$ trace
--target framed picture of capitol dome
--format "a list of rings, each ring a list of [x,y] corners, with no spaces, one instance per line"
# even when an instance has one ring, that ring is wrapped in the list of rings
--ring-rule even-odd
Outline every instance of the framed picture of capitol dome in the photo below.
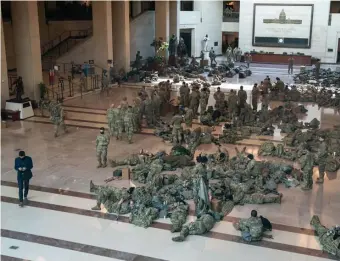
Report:
[[[252,42],[253,46],[275,47],[294,48],[310,48],[311,46],[313,19],[313,14],[314,4],[254,4],[253,15],[253,29]]]

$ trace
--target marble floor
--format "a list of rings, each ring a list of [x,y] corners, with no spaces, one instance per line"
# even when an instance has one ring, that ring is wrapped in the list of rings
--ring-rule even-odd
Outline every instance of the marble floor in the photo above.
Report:
[[[97,184],[104,184],[104,179],[112,175],[112,168],[96,169],[95,147],[94,143],[97,130],[70,127],[70,133],[61,136],[57,139],[53,139],[53,126],[23,121],[21,122],[9,122],[8,128],[2,130],[2,138],[1,169],[2,175],[1,192],[2,260],[10,260],[6,256],[14,257],[18,260],[180,260],[224,260],[226,256],[234,260],[244,260],[244,252],[252,255],[258,260],[322,260],[332,258],[322,253],[309,224],[310,217],[316,213],[326,225],[333,225],[339,223],[340,205],[340,177],[335,173],[328,173],[323,186],[315,185],[312,191],[302,192],[299,188],[287,189],[282,186],[278,189],[284,194],[282,205],[254,205],[238,206],[206,236],[192,236],[185,242],[180,244],[172,242],[169,231],[169,220],[158,220],[152,228],[144,229],[128,224],[124,218],[117,223],[112,215],[90,211],[95,202],[94,196],[89,193],[89,181],[93,180]],[[237,232],[232,227],[232,220],[249,216],[250,209],[256,209],[264,216],[268,217],[274,225],[273,240],[264,240],[261,244],[249,245],[242,243]],[[22,209],[17,206],[16,174],[13,168],[13,161],[19,150],[24,150],[34,159],[34,175],[29,196],[31,205]],[[162,149],[169,151],[171,146],[162,142],[159,138],[148,135],[136,135],[134,144],[127,144],[121,141],[112,140],[108,152],[109,158],[122,158],[131,153],[136,153],[142,148],[152,152]],[[213,145],[200,145],[199,151],[212,152],[218,149]],[[247,146],[247,151],[256,155],[259,146]],[[231,155],[235,155],[234,145],[224,145]],[[129,186],[129,181],[115,181],[115,186]],[[240,150],[244,145],[236,145]],[[318,173],[316,169],[314,179]]]
[[[340,173],[326,173],[325,183],[321,185],[314,184],[313,190],[305,192],[298,188],[286,188],[280,185],[278,191],[284,194],[282,204],[252,205],[238,206],[205,236],[191,236],[183,243],[173,243],[168,219],[160,219],[149,228],[145,229],[129,224],[126,215],[116,221],[115,216],[102,212],[91,211],[91,207],[95,205],[95,196],[89,192],[89,183],[91,179],[96,184],[104,184],[104,180],[112,175],[113,168],[96,169],[95,140],[99,126],[105,125],[105,112],[111,103],[118,103],[125,95],[130,103],[137,94],[137,88],[120,87],[108,94],[99,92],[65,101],[65,108],[70,117],[76,117],[78,113],[88,125],[84,127],[70,124],[69,133],[54,139],[53,134],[53,126],[46,121],[42,122],[28,120],[17,122],[8,122],[8,128],[1,128],[1,260],[71,261],[98,260],[154,261],[158,260],[179,261],[219,261],[225,260],[242,261],[250,256],[255,261],[311,261],[334,260],[334,258],[322,252],[309,222],[312,215],[318,215],[323,223],[328,226],[340,224]],[[251,209],[255,209],[262,215],[270,219],[273,224],[273,239],[267,239],[255,244],[245,244],[232,226],[232,222],[240,218],[249,217]],[[152,135],[152,130],[145,129],[142,133],[134,136],[132,145],[122,141],[111,140],[108,151],[108,158],[121,159],[132,153],[137,153],[142,149],[152,152],[163,150],[170,151],[171,146]],[[14,159],[20,150],[25,150],[27,154],[33,158],[34,166],[29,195],[30,205],[23,208],[18,208],[16,174],[13,168]],[[304,104],[308,111],[306,115],[299,115],[300,120],[306,122],[316,118],[321,121],[321,128],[328,128],[339,123],[340,115],[332,109],[318,107],[311,104]],[[273,137],[252,137],[235,145],[222,145],[232,157],[235,153],[235,147],[241,149],[246,146],[246,151],[255,155],[256,159],[280,161],[274,158],[262,158],[257,156],[259,145],[266,140],[281,142],[282,136],[277,129]],[[212,153],[218,149],[214,144],[198,146],[198,152]],[[253,76],[248,81],[264,78],[268,71],[267,67],[258,66],[259,76]],[[112,181],[110,185],[121,187],[130,186],[130,181]],[[278,67],[281,78],[290,76],[284,74],[286,67]],[[282,104],[278,102],[271,102],[272,109]],[[319,176],[315,167],[313,180]],[[214,134],[219,135],[221,129],[217,128]],[[190,214],[188,222],[195,218]],[[208,102],[214,104],[213,97]],[[294,166],[298,167],[297,163],[291,162]],[[172,95],[176,95],[176,89]]]

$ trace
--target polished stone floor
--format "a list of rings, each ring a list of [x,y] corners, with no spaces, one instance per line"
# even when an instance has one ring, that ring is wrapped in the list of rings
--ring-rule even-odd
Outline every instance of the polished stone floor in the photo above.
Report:
[[[99,126],[105,125],[105,110],[113,103],[118,104],[125,95],[130,103],[138,92],[137,88],[122,87],[113,89],[109,94],[99,92],[72,99],[65,102],[69,117],[82,117],[88,127],[70,125],[68,134],[64,134],[56,139],[53,136],[53,126],[48,124],[48,117],[43,124],[28,120],[17,122],[8,122],[8,128],[1,129],[1,197],[1,260],[73,261],[94,260],[127,260],[142,261],[150,260],[189,261],[224,260],[242,261],[250,257],[255,261],[319,261],[333,258],[322,252],[309,223],[311,215],[319,215],[324,225],[331,226],[340,223],[340,173],[326,173],[325,183],[321,185],[314,184],[313,190],[304,192],[299,187],[287,189],[280,184],[279,191],[284,194],[282,204],[254,205],[236,206],[233,211],[213,228],[212,232],[204,236],[191,236],[183,243],[172,243],[168,219],[158,220],[152,227],[145,229],[128,224],[125,216],[116,222],[113,215],[91,211],[90,208],[95,205],[95,197],[88,192],[90,179],[97,184],[104,184],[104,179],[112,175],[113,168],[96,169],[95,140]],[[231,221],[247,217],[252,209],[256,209],[273,223],[273,240],[267,239],[257,244],[245,244],[240,240],[238,232],[233,229]],[[152,152],[163,150],[169,151],[172,147],[146,131],[142,134],[134,135],[133,144],[122,141],[111,140],[108,152],[108,158],[121,159],[132,153],[137,153],[142,149]],[[19,150],[24,150],[34,161],[33,177],[29,197],[30,205],[22,209],[17,206],[16,174],[12,167]],[[300,120],[307,122],[316,117],[321,123],[321,128],[328,128],[339,123],[340,115],[332,109],[315,106],[311,104],[304,104],[308,111],[307,115],[299,115]],[[230,156],[235,155],[235,147],[242,149],[246,144],[247,152],[256,155],[260,144],[265,140],[274,140],[279,143],[283,137],[277,128],[274,137],[252,137],[235,145],[223,145],[229,152]],[[212,144],[199,146],[198,152],[215,152],[217,147]],[[129,181],[113,181],[110,185],[122,187],[131,185]],[[270,107],[280,106],[280,102],[271,102]],[[276,158],[260,158],[256,159],[280,161]],[[259,69],[261,79],[265,77],[264,70]],[[317,179],[318,173],[315,167],[313,179]],[[216,135],[220,134],[220,129],[216,128]],[[299,167],[297,163],[291,162],[295,167]],[[214,104],[213,97],[208,102]],[[172,96],[177,94],[175,89]],[[189,220],[195,218],[190,215]]]

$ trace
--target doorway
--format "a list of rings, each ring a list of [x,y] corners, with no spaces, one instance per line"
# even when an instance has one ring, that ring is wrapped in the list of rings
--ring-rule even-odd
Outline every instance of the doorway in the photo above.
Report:
[[[180,37],[183,38],[185,44],[187,49],[187,53],[190,58],[192,55],[192,30],[190,29],[181,29],[180,32]]]

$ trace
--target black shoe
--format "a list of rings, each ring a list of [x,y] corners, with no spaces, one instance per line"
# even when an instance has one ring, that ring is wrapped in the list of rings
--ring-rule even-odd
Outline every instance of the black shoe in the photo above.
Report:
[[[24,198],[24,202],[23,203],[24,205],[28,205],[29,203],[28,199],[26,198],[28,197]]]
[[[23,207],[24,206],[23,202],[19,202],[19,207]]]

